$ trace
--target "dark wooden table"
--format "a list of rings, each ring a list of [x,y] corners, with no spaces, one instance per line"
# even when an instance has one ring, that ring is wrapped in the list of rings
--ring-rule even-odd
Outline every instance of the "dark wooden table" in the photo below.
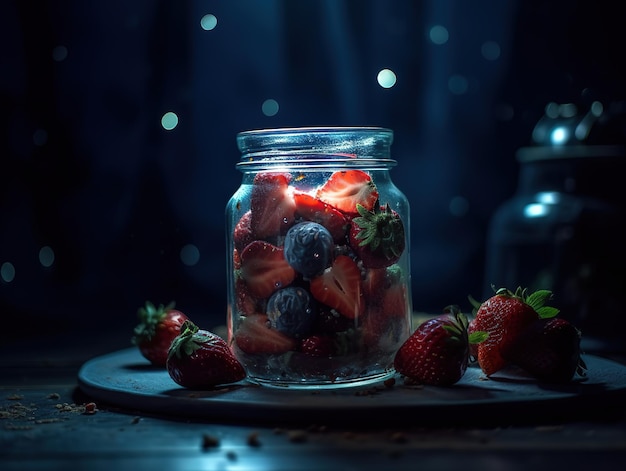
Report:
[[[210,470],[268,469],[289,471],[332,469],[352,470],[411,469],[519,470],[558,469],[614,469],[614,464],[626,462],[626,401],[595,416],[580,417],[577,410],[571,410],[571,418],[554,420],[548,416],[530,423],[510,423],[491,420],[484,424],[451,425],[451,418],[447,416],[443,426],[418,424],[415,417],[398,417],[394,423],[380,424],[367,422],[329,424],[292,421],[287,425],[272,421],[257,423],[197,420],[152,414],[95,401],[78,388],[77,373],[86,360],[129,346],[127,334],[109,333],[80,337],[58,334],[52,336],[26,337],[4,340],[0,348],[0,470],[79,469],[117,471],[128,469]],[[622,356],[612,356],[622,362]]]

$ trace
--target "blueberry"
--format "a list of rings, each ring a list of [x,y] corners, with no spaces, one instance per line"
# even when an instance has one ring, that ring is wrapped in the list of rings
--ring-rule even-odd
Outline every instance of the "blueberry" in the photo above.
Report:
[[[284,333],[293,337],[301,337],[307,335],[311,329],[314,320],[316,316],[315,302],[304,288],[296,287],[288,287],[277,291],[269,298],[267,305],[266,311],[272,327]]]
[[[301,222],[291,227],[287,233],[284,244],[284,256],[288,263],[298,272],[306,277],[312,277],[319,274],[330,265],[334,246],[332,234],[323,226],[314,222]]]

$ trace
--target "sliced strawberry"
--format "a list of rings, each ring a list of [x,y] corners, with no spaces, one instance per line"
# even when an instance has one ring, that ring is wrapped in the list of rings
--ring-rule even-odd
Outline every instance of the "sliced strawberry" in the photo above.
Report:
[[[312,279],[310,283],[310,290],[312,295],[320,302],[336,310],[341,314],[348,318],[353,319],[358,317],[362,314],[363,308],[363,296],[360,271],[357,265],[350,257],[343,255],[339,255],[334,261],[331,267],[327,268],[321,275]]]
[[[234,334],[234,340],[237,347],[242,351],[249,354],[275,354],[287,352],[296,348],[296,340],[270,327],[268,316],[261,314],[256,314],[242,318],[241,323]]]
[[[239,271],[239,275],[245,282],[251,295],[261,298],[265,298],[271,295],[275,291],[290,284],[296,278],[296,272],[287,262],[284,257],[282,248],[273,245],[267,242],[257,240],[245,247],[240,256],[241,262],[241,267]]]
[[[243,315],[250,315],[258,312],[259,299],[252,295],[249,290],[247,285],[243,279],[237,277],[235,284],[235,293],[236,307],[238,312]]]
[[[396,318],[400,317],[404,317],[408,315],[408,300],[407,287],[403,284],[396,284],[389,288],[385,293],[382,302],[383,310],[387,316]]]
[[[382,303],[387,290],[395,286],[402,285],[404,282],[402,270],[398,265],[394,265],[384,268],[368,268],[363,283],[364,294],[367,301],[368,305],[377,305]]]
[[[284,234],[293,223],[295,216],[295,204],[289,186],[291,175],[287,173],[279,173],[261,172],[256,175],[253,182],[250,199],[251,205],[251,217],[250,224],[256,238],[263,239]]]
[[[296,215],[308,220],[322,225],[329,231],[335,242],[340,242],[345,238],[349,224],[345,216],[340,211],[307,193],[295,191],[293,195],[296,207]]]
[[[234,249],[233,250],[233,267],[235,271],[238,271],[241,267],[241,260],[240,253],[236,248]]]
[[[250,216],[252,215],[251,211],[246,211],[248,212],[244,213],[235,226],[233,234],[233,238],[234,246],[237,250],[241,250],[254,240],[254,235],[251,224],[252,217]]]
[[[368,211],[373,209],[378,199],[379,194],[377,189],[369,174],[361,170],[344,170],[333,173],[325,183],[317,190],[316,195],[317,198],[339,210],[349,216],[354,216],[358,215],[357,204],[361,205]]]
[[[364,289],[366,296],[368,308],[364,317],[362,334],[364,343],[368,348],[389,351],[395,348],[408,337],[410,325],[408,295],[408,290],[403,278],[399,267],[395,266],[384,269],[369,269],[364,282]]]

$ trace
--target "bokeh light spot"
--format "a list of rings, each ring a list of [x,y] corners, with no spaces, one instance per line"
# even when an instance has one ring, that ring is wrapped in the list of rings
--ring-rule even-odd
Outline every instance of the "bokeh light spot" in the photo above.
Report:
[[[60,45],[55,47],[52,51],[52,57],[54,61],[59,62],[60,62],[66,59],[68,55],[68,49],[64,46]]]
[[[55,255],[53,249],[49,246],[45,246],[40,249],[39,254],[39,260],[42,266],[47,268],[53,265],[55,259]]]
[[[536,194],[536,198],[538,202],[545,205],[552,204],[558,204],[561,200],[561,195],[557,192],[541,192]]]
[[[497,60],[500,56],[501,51],[498,43],[493,41],[487,41],[482,44],[481,49],[481,54],[486,60],[493,61]]]
[[[454,75],[449,78],[448,83],[448,87],[451,92],[456,95],[461,95],[466,93],[469,87],[468,82],[466,78],[460,75]]]
[[[4,262],[0,267],[0,280],[1,280],[8,283],[13,281],[15,276],[15,269],[12,263],[8,262]]]
[[[548,211],[548,206],[540,203],[532,203],[525,206],[523,210],[524,215],[529,218],[541,217],[547,215]]]
[[[602,103],[598,101],[594,101],[591,105],[590,110],[593,116],[597,117],[601,116],[604,110],[603,104]]]
[[[171,130],[175,128],[178,124],[178,116],[173,112],[168,112],[163,115],[161,122],[162,127],[166,130]]]
[[[437,45],[441,45],[446,43],[449,39],[449,33],[447,29],[443,26],[439,25],[434,25],[429,31],[429,38],[432,43]]]
[[[217,25],[217,17],[212,14],[205,14],[201,19],[200,23],[202,28],[207,31],[213,30]]]
[[[559,115],[559,106],[556,102],[551,102],[546,105],[545,109],[545,113],[547,117],[554,119],[558,117]]]
[[[279,110],[279,105],[277,101],[273,99],[268,99],[263,102],[262,107],[262,113],[267,116],[273,116],[277,114]]]
[[[46,144],[48,139],[48,132],[42,129],[37,129],[33,134],[33,143],[37,146],[42,146]]]
[[[575,104],[571,103],[566,103],[559,105],[559,115],[565,118],[571,118],[577,115],[578,111],[577,107]]]
[[[188,244],[183,246],[180,252],[180,258],[183,264],[190,266],[196,265],[199,261],[200,257],[200,253],[198,248],[192,244]]]
[[[559,126],[552,130],[550,137],[551,143],[555,145],[561,145],[566,143],[569,138],[569,132],[567,128]]]
[[[393,87],[396,83],[396,79],[397,81],[396,75],[392,70],[388,69],[383,69],[378,73],[377,78],[378,84],[382,87],[387,89]]]
[[[454,216],[460,217],[466,215],[469,209],[469,204],[468,200],[464,197],[460,196],[457,196],[452,198],[449,204],[449,209],[450,213]]]

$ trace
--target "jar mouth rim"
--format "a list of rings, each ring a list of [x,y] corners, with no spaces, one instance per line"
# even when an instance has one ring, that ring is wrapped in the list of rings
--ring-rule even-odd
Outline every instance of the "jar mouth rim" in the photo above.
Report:
[[[288,168],[313,167],[317,169],[324,169],[357,168],[362,170],[367,169],[387,169],[397,166],[397,161],[393,159],[367,158],[359,158],[352,156],[333,156],[330,158],[303,158],[278,158],[272,156],[268,159],[251,159],[238,162],[235,166],[240,170],[245,171],[257,171],[266,169],[270,166],[281,168]]]
[[[242,131],[237,134],[237,137],[253,136],[261,134],[269,135],[276,134],[293,134],[324,133],[358,133],[363,132],[370,133],[374,132],[386,134],[393,134],[393,130],[389,128],[377,126],[307,126],[303,127],[286,127],[270,128],[254,129]]]

